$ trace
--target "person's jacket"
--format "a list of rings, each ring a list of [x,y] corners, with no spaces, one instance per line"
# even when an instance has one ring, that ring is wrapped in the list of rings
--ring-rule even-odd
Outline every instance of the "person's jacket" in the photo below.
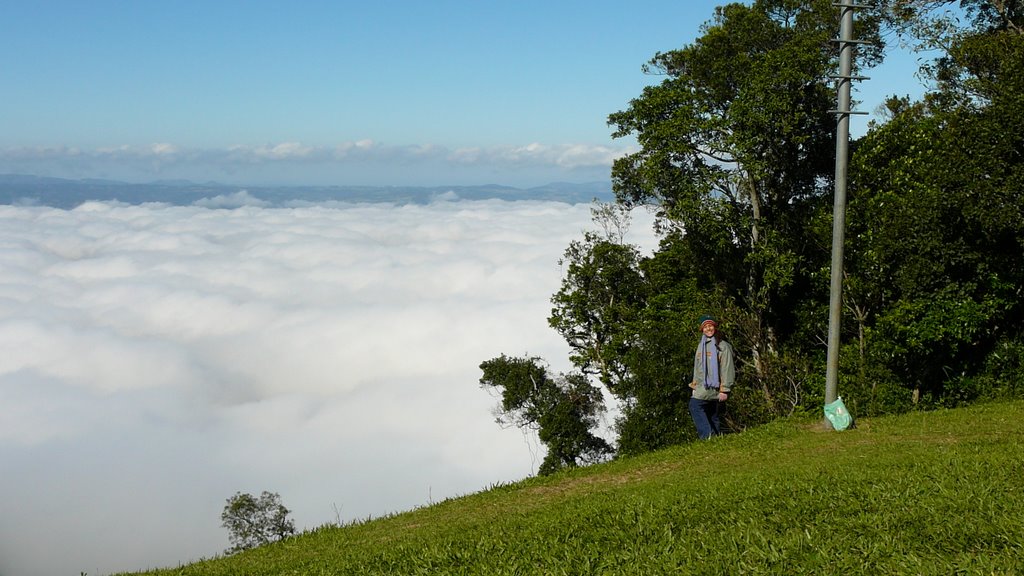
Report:
[[[718,340],[718,351],[720,390],[704,388],[704,363],[699,354],[695,354],[694,362],[693,379],[689,385],[692,390],[692,397],[702,400],[717,400],[719,391],[730,393],[735,381],[735,369],[733,348],[726,340]]]

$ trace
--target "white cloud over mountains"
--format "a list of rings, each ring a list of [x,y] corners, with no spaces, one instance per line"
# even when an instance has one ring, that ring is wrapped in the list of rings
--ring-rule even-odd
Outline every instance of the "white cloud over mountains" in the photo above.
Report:
[[[327,146],[310,145],[299,142],[285,142],[263,145],[237,145],[224,148],[191,148],[169,143],[87,149],[76,147],[23,147],[0,149],[0,173],[25,173],[74,178],[91,177],[148,180],[166,178],[202,180],[232,179],[244,174],[274,179],[276,183],[307,184],[340,184],[359,183],[393,185],[426,184],[502,183],[517,186],[531,186],[559,180],[591,181],[606,180],[613,160],[632,151],[628,146],[573,144],[552,145],[536,143],[519,146],[509,146],[452,148],[433,144],[398,146],[367,140],[358,140]],[[374,174],[387,180],[372,181]],[[428,173],[432,181],[423,180]],[[256,180],[239,184],[256,184]]]
[[[490,413],[497,400],[478,388],[479,363],[502,353],[545,356],[557,371],[567,370],[565,344],[545,323],[561,273],[557,261],[565,247],[591,224],[588,206],[545,202],[455,201],[399,206],[376,204],[268,208],[244,193],[184,207],[89,202],[75,209],[0,206],[0,455],[5,467],[0,479],[0,574],[100,573],[176,564],[221,552],[228,542],[218,517],[225,500],[237,491],[278,491],[302,528],[348,520],[402,510],[530,475],[537,464],[536,446],[515,430],[500,430]],[[650,248],[649,216],[638,213],[633,225],[636,241]]]

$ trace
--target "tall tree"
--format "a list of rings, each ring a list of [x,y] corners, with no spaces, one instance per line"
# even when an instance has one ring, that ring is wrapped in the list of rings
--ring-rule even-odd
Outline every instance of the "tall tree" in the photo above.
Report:
[[[618,402],[619,412],[616,423],[619,454],[632,454],[679,442],[687,438],[679,416],[686,414],[688,368],[692,368],[690,345],[693,321],[701,312],[705,300],[689,281],[680,277],[674,264],[679,255],[670,249],[651,257],[642,256],[636,247],[622,243],[616,238],[588,232],[582,241],[574,241],[566,251],[562,261],[565,272],[560,289],[552,298],[553,307],[549,322],[569,343],[573,363],[585,373],[595,374]]]
[[[570,346],[572,362],[584,373],[597,375],[602,383],[614,394],[621,395],[623,387],[628,387],[631,376],[623,357],[631,339],[628,327],[644,304],[647,294],[647,286],[638,265],[642,257],[636,247],[603,237],[594,232],[586,232],[583,239],[571,242],[560,262],[565,270],[560,290],[551,298],[553,306],[548,324],[561,334]]]
[[[806,229],[817,208],[830,195],[834,164],[834,92],[832,81],[837,53],[833,43],[839,18],[831,0],[758,0],[749,6],[737,3],[720,7],[692,46],[656,55],[646,68],[667,75],[661,84],[649,87],[625,109],[608,117],[617,137],[635,135],[642,149],[615,161],[612,174],[617,199],[624,204],[655,204],[658,208],[662,229],[674,229],[692,256],[687,274],[706,292],[716,291],[723,297],[722,307],[733,301],[740,303],[736,325],[749,348],[742,355],[770,405],[776,400],[768,379],[782,343],[795,332],[794,310],[812,285],[808,275],[817,268],[807,264],[822,258],[822,247],[812,241]],[[861,18],[860,38],[877,39],[877,16],[870,12]],[[880,56],[880,48],[862,50],[861,64],[875,63]]]

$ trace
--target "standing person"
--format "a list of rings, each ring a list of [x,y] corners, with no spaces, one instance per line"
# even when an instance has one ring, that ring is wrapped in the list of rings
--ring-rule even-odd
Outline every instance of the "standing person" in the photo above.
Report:
[[[693,379],[689,385],[692,390],[689,409],[700,439],[706,439],[720,434],[719,413],[721,404],[727,400],[735,380],[735,370],[732,346],[722,338],[717,328],[717,322],[713,317],[706,315],[699,319],[702,334],[696,350],[693,374]]]

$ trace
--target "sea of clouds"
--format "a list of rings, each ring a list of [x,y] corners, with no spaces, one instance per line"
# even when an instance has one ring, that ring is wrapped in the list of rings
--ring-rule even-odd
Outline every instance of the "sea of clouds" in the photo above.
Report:
[[[71,210],[37,206],[0,206],[0,574],[18,576],[109,572],[171,566],[215,555],[229,546],[219,516],[226,499],[238,492],[277,491],[301,530],[406,510],[533,475],[543,454],[535,438],[497,425],[491,412],[499,400],[478,386],[480,362],[502,354],[541,356],[557,371],[569,371],[566,344],[547,325],[551,295],[559,288],[561,252],[586,229],[595,229],[589,205],[534,201],[462,201],[450,196],[426,205],[342,204],[271,207],[243,194],[180,206],[90,202]],[[648,213],[636,212],[628,239],[648,251],[655,243]]]

